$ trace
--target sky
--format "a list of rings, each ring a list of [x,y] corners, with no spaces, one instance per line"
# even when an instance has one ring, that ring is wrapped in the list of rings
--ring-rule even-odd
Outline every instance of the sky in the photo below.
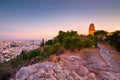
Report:
[[[90,23],[94,23],[96,31],[97,30],[105,30],[111,32],[111,31],[120,30],[120,0],[0,0],[0,39],[36,39],[47,38],[47,39],[55,37],[58,33],[58,31],[63,30],[61,31],[73,30],[78,31],[79,34],[88,34],[88,30]]]

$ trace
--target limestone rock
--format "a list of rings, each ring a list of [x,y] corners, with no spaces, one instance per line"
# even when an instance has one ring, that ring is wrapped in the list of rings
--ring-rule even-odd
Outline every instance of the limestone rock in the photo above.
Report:
[[[60,58],[60,61],[64,62],[65,60],[65,59],[62,55]]]
[[[116,73],[113,71],[111,71],[111,66],[107,66],[107,64],[100,63],[100,64],[98,63],[88,64],[88,62],[87,62],[80,57],[78,56],[69,56],[65,58],[64,57],[64,61],[59,60],[61,61],[54,62],[54,59],[53,62],[44,62],[36,63],[36,64],[25,67],[21,67],[21,68],[17,73],[15,77],[16,80],[120,80],[120,73]],[[57,56],[54,58],[57,59]]]
[[[23,80],[28,79],[26,78],[30,75],[29,74],[26,70],[26,67],[22,67],[16,75],[16,78],[15,76],[16,80]]]

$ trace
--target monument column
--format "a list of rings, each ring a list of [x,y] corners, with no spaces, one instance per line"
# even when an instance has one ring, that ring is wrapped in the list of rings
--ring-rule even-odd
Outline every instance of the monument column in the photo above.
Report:
[[[95,27],[93,23],[92,22],[89,26],[89,35],[93,35],[95,31]]]

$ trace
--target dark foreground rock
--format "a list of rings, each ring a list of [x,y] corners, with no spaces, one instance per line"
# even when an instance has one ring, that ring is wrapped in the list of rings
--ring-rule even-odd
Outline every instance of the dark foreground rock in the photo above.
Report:
[[[39,63],[29,66],[25,67],[21,67],[21,68],[17,73],[15,79],[18,80],[120,80],[120,74],[119,72],[115,72],[113,68],[110,65],[102,63],[91,63],[91,64],[81,58],[82,57],[76,56],[69,56],[64,59],[64,61],[60,61],[55,63],[51,62],[47,62]]]

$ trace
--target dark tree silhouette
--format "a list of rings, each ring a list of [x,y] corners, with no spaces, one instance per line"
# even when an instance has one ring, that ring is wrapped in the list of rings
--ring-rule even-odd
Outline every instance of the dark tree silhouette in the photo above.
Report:
[[[44,38],[43,38],[41,43],[40,46],[41,47],[45,46],[44,45]]]

